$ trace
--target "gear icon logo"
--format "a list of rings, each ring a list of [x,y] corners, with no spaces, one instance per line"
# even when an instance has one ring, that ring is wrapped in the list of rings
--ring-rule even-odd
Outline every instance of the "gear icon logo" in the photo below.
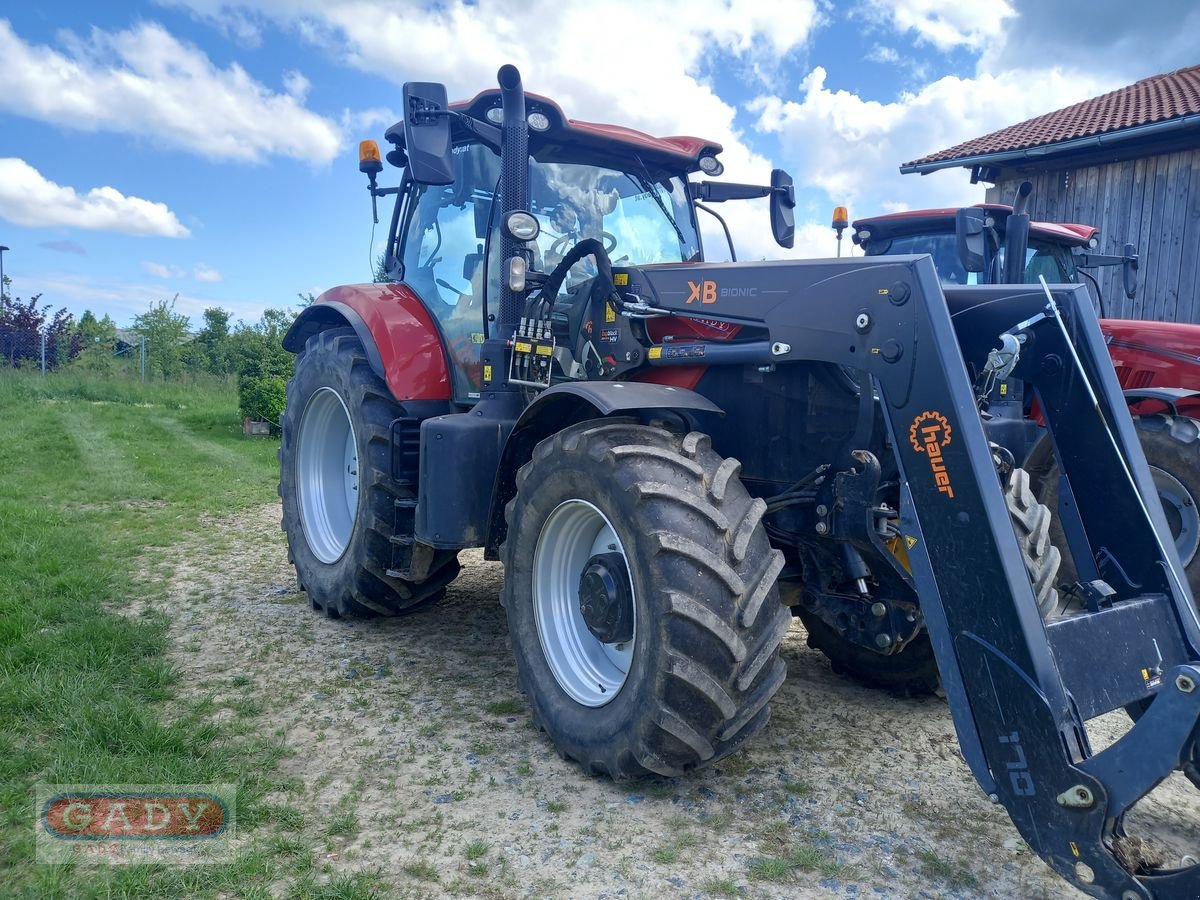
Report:
[[[927,448],[932,442],[939,450],[951,444],[952,430],[947,418],[938,411],[924,411],[915,418],[909,430],[909,439],[915,451],[923,453],[927,452]]]

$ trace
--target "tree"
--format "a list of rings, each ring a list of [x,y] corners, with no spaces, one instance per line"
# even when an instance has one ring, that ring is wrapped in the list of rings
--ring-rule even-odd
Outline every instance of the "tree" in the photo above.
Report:
[[[239,396],[243,416],[266,420],[277,426],[284,407],[286,381],[293,369],[294,357],[282,347],[282,339],[296,317],[296,312],[279,309],[266,309],[258,322],[250,325],[240,321],[231,338],[231,344],[237,357]]]
[[[4,291],[0,293],[0,353],[10,367],[21,366],[23,361],[29,365],[40,365],[43,336],[46,343],[46,362],[48,367],[54,368],[74,357],[80,350],[79,344],[73,339],[74,325],[73,317],[64,307],[51,314],[49,304],[38,306],[43,294],[35,294],[25,301]],[[6,288],[12,283],[6,275],[4,282]]]
[[[232,366],[229,322],[232,313],[218,307],[209,307],[203,313],[205,325],[197,335],[194,342],[197,349],[197,362],[207,371],[219,375],[227,375],[233,371]]]
[[[152,305],[147,312],[134,318],[134,330],[145,338],[146,370],[148,375],[156,375],[162,378],[178,377],[183,371],[184,346],[188,342],[190,323],[188,317],[173,311],[178,295],[168,301],[164,300]]]
[[[121,368],[130,368],[132,362],[127,358],[116,357],[117,329],[115,321],[107,314],[98,320],[90,310],[85,310],[78,321],[72,341],[78,344],[79,351],[72,364],[86,370],[110,373]]]

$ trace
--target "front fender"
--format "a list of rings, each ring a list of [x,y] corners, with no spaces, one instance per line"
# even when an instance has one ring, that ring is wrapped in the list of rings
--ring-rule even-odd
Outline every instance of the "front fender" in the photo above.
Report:
[[[379,283],[335,287],[326,292],[300,314],[283,339],[284,348],[294,353],[302,351],[309,337],[327,328],[352,326],[363,345],[372,370],[385,381],[396,400],[450,400],[451,384],[447,359],[436,324],[416,294],[404,284]]]
[[[564,428],[582,421],[619,414],[655,410],[680,413],[689,421],[694,413],[724,414],[722,409],[700,394],[684,388],[658,384],[627,382],[576,382],[557,385],[543,392],[523,410],[505,443],[493,490],[485,552],[488,558],[494,559],[506,533],[504,508],[516,493],[516,473],[532,456],[534,447],[547,437]]]

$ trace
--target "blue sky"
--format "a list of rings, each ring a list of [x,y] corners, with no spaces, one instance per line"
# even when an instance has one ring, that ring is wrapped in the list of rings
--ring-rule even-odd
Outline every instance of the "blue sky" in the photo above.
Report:
[[[932,0],[694,0],[684,3],[624,0],[586,5],[571,0],[401,2],[306,0],[180,0],[176,2],[6,4],[0,8],[0,58],[7,60],[0,90],[0,238],[13,293],[81,313],[86,307],[126,323],[156,300],[179,296],[177,308],[198,322],[205,306],[221,306],[250,321],[266,307],[292,305],[299,293],[370,278],[371,206],[355,159],[358,139],[377,137],[398,117],[400,86],[406,80],[444,80],[454,98],[491,86],[500,63],[516,62],[529,89],[557,98],[570,117],[621,123],[659,134],[699,134],[725,143],[726,179],[760,182],[776,164],[792,172],[799,190],[797,255],[832,255],[835,246],[827,219],[834,203],[850,205],[852,217],[905,208],[976,202],[982,194],[959,169],[924,178],[896,174],[901,162],[1159,72],[1200,61],[1187,36],[1200,33],[1200,12],[1185,3],[1145,1],[1135,23],[1111,0],[1089,4],[1086,22],[1071,5],[1004,0],[981,4]],[[760,204],[726,208],[742,256],[778,256]]]

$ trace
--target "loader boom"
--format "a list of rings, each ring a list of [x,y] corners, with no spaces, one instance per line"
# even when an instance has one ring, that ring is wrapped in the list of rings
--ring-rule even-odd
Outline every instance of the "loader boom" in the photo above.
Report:
[[[796,357],[864,369],[873,379],[903,477],[901,528],[964,756],[984,791],[1003,804],[1026,840],[1057,871],[1085,892],[1104,897],[1194,897],[1200,895],[1200,870],[1139,878],[1122,868],[1111,848],[1122,813],[1195,753],[1195,728],[1200,712],[1200,634],[1190,592],[1158,508],[1146,502],[1155,492],[1085,287],[1055,286],[1052,305],[1040,287],[1025,285],[941,289],[930,256],[806,262],[649,267],[629,272],[630,293],[676,315],[697,315],[690,286],[710,280],[718,287],[703,316],[766,329],[764,348],[779,366]],[[1014,333],[1025,346],[1015,374],[1035,386],[1069,484],[1106,484],[1105,496],[1081,490],[1076,497],[1076,558],[1098,557],[1103,564],[1080,578],[1108,583],[1116,593],[1091,609],[1043,625],[1017,549],[965,363],[979,367],[998,335]],[[1155,698],[1157,702],[1119,743],[1093,756],[1085,720]],[[1097,659],[1106,660],[1106,674],[1094,670]]]

